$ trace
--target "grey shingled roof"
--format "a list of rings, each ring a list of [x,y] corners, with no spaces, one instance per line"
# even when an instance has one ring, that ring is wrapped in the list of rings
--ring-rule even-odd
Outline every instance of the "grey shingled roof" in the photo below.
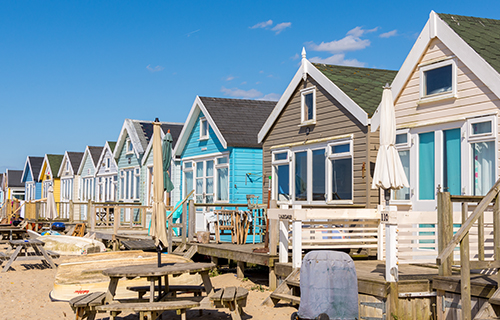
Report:
[[[444,22],[448,24],[453,31],[460,37],[487,62],[498,72],[500,73],[500,20],[448,14],[438,13],[438,15]]]
[[[7,185],[9,187],[24,187],[25,184],[22,181],[21,183],[23,171],[21,170],[7,170],[7,180],[8,178]]]
[[[110,142],[112,141],[108,141],[108,144],[111,150],[111,152],[114,152],[114,150],[116,146],[117,142],[116,141]]]
[[[204,97],[200,98],[222,135],[226,141],[228,146],[235,147],[248,147],[257,148],[261,147],[258,142],[258,133],[274,108],[277,102],[272,101],[235,99]]]
[[[332,65],[313,63],[313,65],[337,86],[341,90],[348,96],[371,117],[377,108],[381,101],[383,88],[387,83],[391,84],[398,71],[389,70],[353,67]]]
[[[44,157],[30,156],[28,156],[28,161],[31,169],[31,173],[34,178],[33,180],[36,181],[38,181],[38,177],[40,173],[41,168],[43,163]]]
[[[96,165],[97,166],[98,161],[104,147],[92,146],[88,146],[90,155],[92,159],[95,168]]]
[[[82,152],[67,152],[70,163],[76,175],[77,172],[83,157],[84,153]]]
[[[173,123],[162,123],[161,126],[162,131],[166,134],[170,128],[170,132],[172,136],[173,140],[172,148],[174,148],[176,144],[182,130],[183,126],[183,124]]]
[[[62,162],[64,155],[62,155],[46,154],[49,166],[50,167],[53,178],[59,178],[58,171]]]

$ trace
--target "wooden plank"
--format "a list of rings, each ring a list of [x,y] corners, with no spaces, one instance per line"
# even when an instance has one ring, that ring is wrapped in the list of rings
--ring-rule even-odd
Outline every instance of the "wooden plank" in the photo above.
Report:
[[[461,275],[461,289],[462,311],[462,320],[471,320],[471,302],[470,279],[470,274],[469,241],[469,234],[468,231],[463,238],[460,243]],[[462,221],[466,221],[468,217],[468,203],[462,203]],[[482,224],[480,229],[484,230]],[[483,250],[483,259],[484,261],[484,248]]]
[[[432,288],[436,290],[440,290],[460,294],[460,283],[459,276],[447,277],[437,276],[432,278]],[[476,281],[471,280],[471,296],[474,296],[489,299],[493,295],[496,290],[496,283],[491,283]]]
[[[209,295],[210,300],[215,301],[221,301],[224,290],[225,289],[221,288],[214,292],[213,294]]]
[[[198,307],[200,303],[195,301],[189,300],[178,300],[174,301],[166,301],[147,303],[149,302],[139,303],[114,303],[100,306],[96,307],[96,310],[109,312],[112,311],[131,312],[152,311],[177,310],[182,309],[186,309]]]
[[[452,212],[451,206],[450,195],[448,192],[438,192],[437,198],[438,202],[437,218],[438,226],[438,251],[441,255],[443,253],[450,240],[453,233],[453,219],[451,215],[450,217],[450,212]],[[446,254],[446,259],[442,262],[436,262],[439,266],[439,274],[443,276],[451,275],[451,261]]]
[[[235,299],[236,291],[236,287],[227,287],[223,289],[225,290],[224,291],[222,295],[222,301],[234,301]]]

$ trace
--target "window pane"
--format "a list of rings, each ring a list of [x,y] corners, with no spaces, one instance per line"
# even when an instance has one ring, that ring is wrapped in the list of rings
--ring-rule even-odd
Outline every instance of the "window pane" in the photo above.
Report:
[[[186,162],[185,161],[184,166],[185,169],[192,168],[192,162]]]
[[[427,133],[419,134],[419,200],[433,200],[435,195],[434,188],[435,185],[434,180],[435,175],[434,158],[435,158],[434,153],[435,153],[434,146],[434,132],[429,132]]]
[[[277,200],[280,201],[286,201],[290,200],[289,183],[289,165],[278,165],[280,166],[276,166],[276,175],[277,183],[276,183],[278,194]]]
[[[307,201],[307,152],[305,151],[303,152],[299,152],[295,153],[295,200],[300,201]]]
[[[472,130],[474,135],[481,134],[490,133],[492,132],[491,121],[486,121],[488,122],[474,123],[472,125]]]
[[[425,72],[426,95],[430,95],[440,93],[447,92],[452,90],[452,65],[448,65],[443,67],[430,70]]]
[[[332,165],[332,200],[352,200],[352,158],[347,158],[345,159],[335,159],[331,161]]]
[[[326,179],[325,170],[325,149],[318,150],[312,150],[312,164],[313,174],[312,179],[313,177],[312,185],[313,201],[324,201],[326,192],[325,177]]]
[[[140,175],[139,175],[135,177],[135,198],[138,199],[140,198]]]
[[[495,160],[494,141],[490,141],[486,142],[472,143],[473,169],[473,195],[485,195],[490,190],[496,180],[494,175],[495,171],[494,164],[495,166]]]
[[[208,161],[206,161],[206,176],[213,176],[213,169],[214,161],[212,160]]]
[[[185,192],[184,196],[185,196],[190,193],[193,189],[193,172],[185,172]]]
[[[214,203],[214,199],[213,195],[207,195],[206,198],[206,203]]]
[[[206,120],[202,120],[204,121],[201,121],[201,135],[203,136],[207,136],[208,134],[208,122]]]
[[[332,154],[336,154],[349,152],[350,150],[350,144],[348,143],[349,144],[336,145],[331,147]]]
[[[203,162],[197,162],[196,165],[196,177],[202,177],[203,175]]]
[[[282,152],[284,153],[280,153],[274,154],[274,160],[278,161],[279,160],[287,160],[287,157],[288,153],[286,152]]]
[[[223,201],[227,201],[228,199],[228,168],[221,168],[217,169],[217,183],[218,187],[217,194],[217,199]]]
[[[313,115],[313,93],[307,93],[309,94],[304,94],[304,98],[305,112],[306,112],[305,116],[306,116],[305,120],[312,120],[314,116]]]
[[[456,129],[446,130],[443,131],[444,145],[443,156],[444,166],[443,170],[444,188],[444,192],[450,192],[451,195],[461,195],[461,149],[460,145],[461,143],[460,128]]]
[[[206,193],[212,194],[214,193],[213,186],[213,178],[207,178],[206,181]]]
[[[217,164],[224,164],[228,163],[228,159],[227,157],[223,157],[221,158],[217,158]]]
[[[405,132],[404,134],[397,134],[396,137],[396,144],[406,144],[408,141],[408,136]]]
[[[410,184],[410,174],[409,176],[410,168],[410,159],[409,154],[410,154],[409,150],[404,150],[406,151],[400,151],[398,152],[401,160],[404,171],[404,172]],[[398,190],[393,191],[394,199],[395,200],[410,200],[410,189],[406,187],[403,188]]]
[[[196,179],[196,194],[202,194],[203,192],[203,179]]]

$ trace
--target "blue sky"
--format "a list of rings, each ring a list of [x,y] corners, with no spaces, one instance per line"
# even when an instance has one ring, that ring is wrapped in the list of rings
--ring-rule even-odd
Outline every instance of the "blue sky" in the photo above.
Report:
[[[475,5],[453,1],[417,1],[410,5],[403,1],[331,1],[42,1],[0,1],[0,173],[7,168],[22,169],[27,155],[42,156],[47,153],[62,154],[66,151],[84,151],[87,145],[103,146],[106,140],[116,141],[125,118],[184,122],[196,96],[206,96],[255,99],[278,99],[299,67],[301,47],[307,49],[307,58],[311,61],[397,70],[403,62],[432,11],[500,19],[500,10],[496,1],[482,1]]]

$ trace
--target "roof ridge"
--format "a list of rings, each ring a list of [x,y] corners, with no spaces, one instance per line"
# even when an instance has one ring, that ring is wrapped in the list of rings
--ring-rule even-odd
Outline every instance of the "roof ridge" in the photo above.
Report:
[[[356,69],[370,70],[381,71],[398,72],[398,70],[385,69],[375,68],[360,67],[350,66],[336,65],[332,64],[318,63],[312,63],[314,66],[319,65],[335,67],[343,68]]]
[[[223,100],[238,101],[242,101],[259,102],[277,102],[277,100],[267,100],[249,99],[229,98],[221,97],[213,97],[199,96],[200,99],[206,98],[207,99],[218,99]]]

